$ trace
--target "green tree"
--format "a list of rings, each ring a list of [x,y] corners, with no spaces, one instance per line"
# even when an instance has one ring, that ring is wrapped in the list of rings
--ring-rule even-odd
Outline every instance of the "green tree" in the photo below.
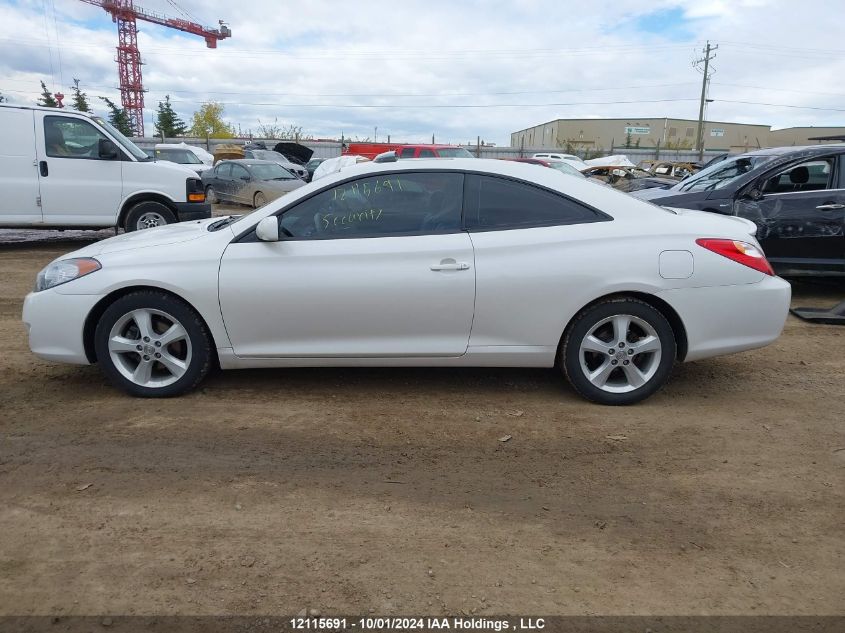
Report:
[[[625,142],[625,148],[630,148],[632,143],[632,136],[630,132],[627,132]]]
[[[117,107],[109,98],[103,97],[101,95],[100,99],[104,101],[109,110],[108,119],[111,124],[112,125],[125,136],[132,136],[133,132],[130,121],[125,109]]]
[[[81,91],[79,87],[80,80],[74,77],[73,82],[74,85],[70,88],[73,94],[72,99],[72,108],[81,112],[90,112],[91,110],[90,106],[89,106],[87,94]]]
[[[54,108],[58,107],[58,103],[51,92],[47,88],[43,80],[41,83],[42,91],[41,96],[37,102],[37,105]]]
[[[0,103],[2,103],[6,101],[6,98],[0,92]]]
[[[192,125],[190,131],[192,135],[198,137],[221,138],[231,138],[235,135],[233,127],[223,121],[222,116],[225,108],[222,104],[214,102],[208,102],[201,105],[199,110],[192,115]]]
[[[172,107],[169,95],[166,95],[165,100],[158,103],[158,113],[155,119],[154,123],[157,135],[162,135],[167,138],[180,137],[185,135],[188,130],[186,123],[180,118]]]

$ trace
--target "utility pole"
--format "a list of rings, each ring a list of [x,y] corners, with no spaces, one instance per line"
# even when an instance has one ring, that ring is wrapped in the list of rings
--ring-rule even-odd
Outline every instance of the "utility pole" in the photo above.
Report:
[[[700,104],[697,133],[698,161],[703,160],[704,146],[704,133],[703,135],[704,114],[708,84],[710,76],[709,65],[710,61],[716,57],[715,52],[718,48],[718,45],[712,47],[708,39],[705,49],[703,49],[704,57],[693,62],[693,66],[698,68],[698,64],[703,63],[703,77]]]

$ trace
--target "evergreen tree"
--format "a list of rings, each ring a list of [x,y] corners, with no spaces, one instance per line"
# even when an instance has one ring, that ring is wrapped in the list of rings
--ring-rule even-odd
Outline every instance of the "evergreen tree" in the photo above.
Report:
[[[72,108],[81,112],[90,112],[91,110],[87,98],[87,94],[80,90],[79,85],[80,80],[74,77],[73,81],[74,85],[70,88],[73,94],[72,101]]]
[[[37,105],[47,107],[56,108],[58,107],[58,103],[51,92],[47,88],[43,80],[41,83],[42,91],[40,99],[37,101]]]
[[[113,126],[125,136],[132,136],[133,133],[128,116],[125,110],[116,106],[109,98],[103,97],[98,97],[104,101],[109,109],[108,119],[112,126]]]
[[[166,138],[180,137],[185,135],[188,129],[185,122],[181,120],[171,105],[169,95],[166,95],[164,102],[159,102],[158,107],[158,113],[154,122],[157,134],[162,135]]]
[[[6,101],[6,98],[0,92],[0,103],[2,103]]]

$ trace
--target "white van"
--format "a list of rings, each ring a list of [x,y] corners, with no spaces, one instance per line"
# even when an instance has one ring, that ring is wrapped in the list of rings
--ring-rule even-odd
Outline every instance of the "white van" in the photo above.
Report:
[[[206,201],[201,181],[193,170],[175,163],[151,161],[147,155],[102,118],[64,109],[1,104],[0,109],[0,227],[61,228],[85,228],[120,227],[130,231],[182,221],[211,217],[211,207]]]

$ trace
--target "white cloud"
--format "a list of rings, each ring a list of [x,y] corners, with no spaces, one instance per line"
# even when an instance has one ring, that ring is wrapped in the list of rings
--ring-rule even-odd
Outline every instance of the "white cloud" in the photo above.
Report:
[[[794,2],[754,0],[665,0],[657,2],[531,1],[364,1],[354,2],[249,0],[240,4],[218,0],[177,0],[178,4],[209,25],[226,18],[234,36],[209,51],[201,39],[140,22],[139,39],[147,97],[147,122],[156,103],[167,92],[186,120],[201,101],[212,98],[225,103],[228,117],[244,129],[257,127],[258,120],[299,124],[315,136],[371,136],[378,125],[380,138],[418,140],[468,141],[477,137],[506,144],[510,132],[558,117],[617,117],[672,116],[696,118],[700,76],[690,66],[706,38],[719,44],[709,118],[780,125],[845,125],[845,113],[728,103],[724,100],[841,108],[842,98],[838,86],[845,70],[845,55],[823,51],[841,49],[838,25],[845,19],[845,5],[835,0],[813,2],[813,11],[796,10]],[[67,94],[72,77],[79,77],[88,92],[117,98],[116,28],[102,10],[75,0],[53,0],[57,13],[44,15],[45,2],[30,0],[0,7],[0,90],[8,97],[31,102],[37,95],[41,78]],[[657,34],[639,30],[637,19],[649,12],[679,9],[687,19]],[[536,106],[528,104],[662,100],[690,99],[661,103]],[[162,13],[176,13],[166,0],[140,0],[136,3]],[[526,104],[522,107],[441,108],[453,104]],[[349,107],[368,104],[394,106],[389,108]]]

